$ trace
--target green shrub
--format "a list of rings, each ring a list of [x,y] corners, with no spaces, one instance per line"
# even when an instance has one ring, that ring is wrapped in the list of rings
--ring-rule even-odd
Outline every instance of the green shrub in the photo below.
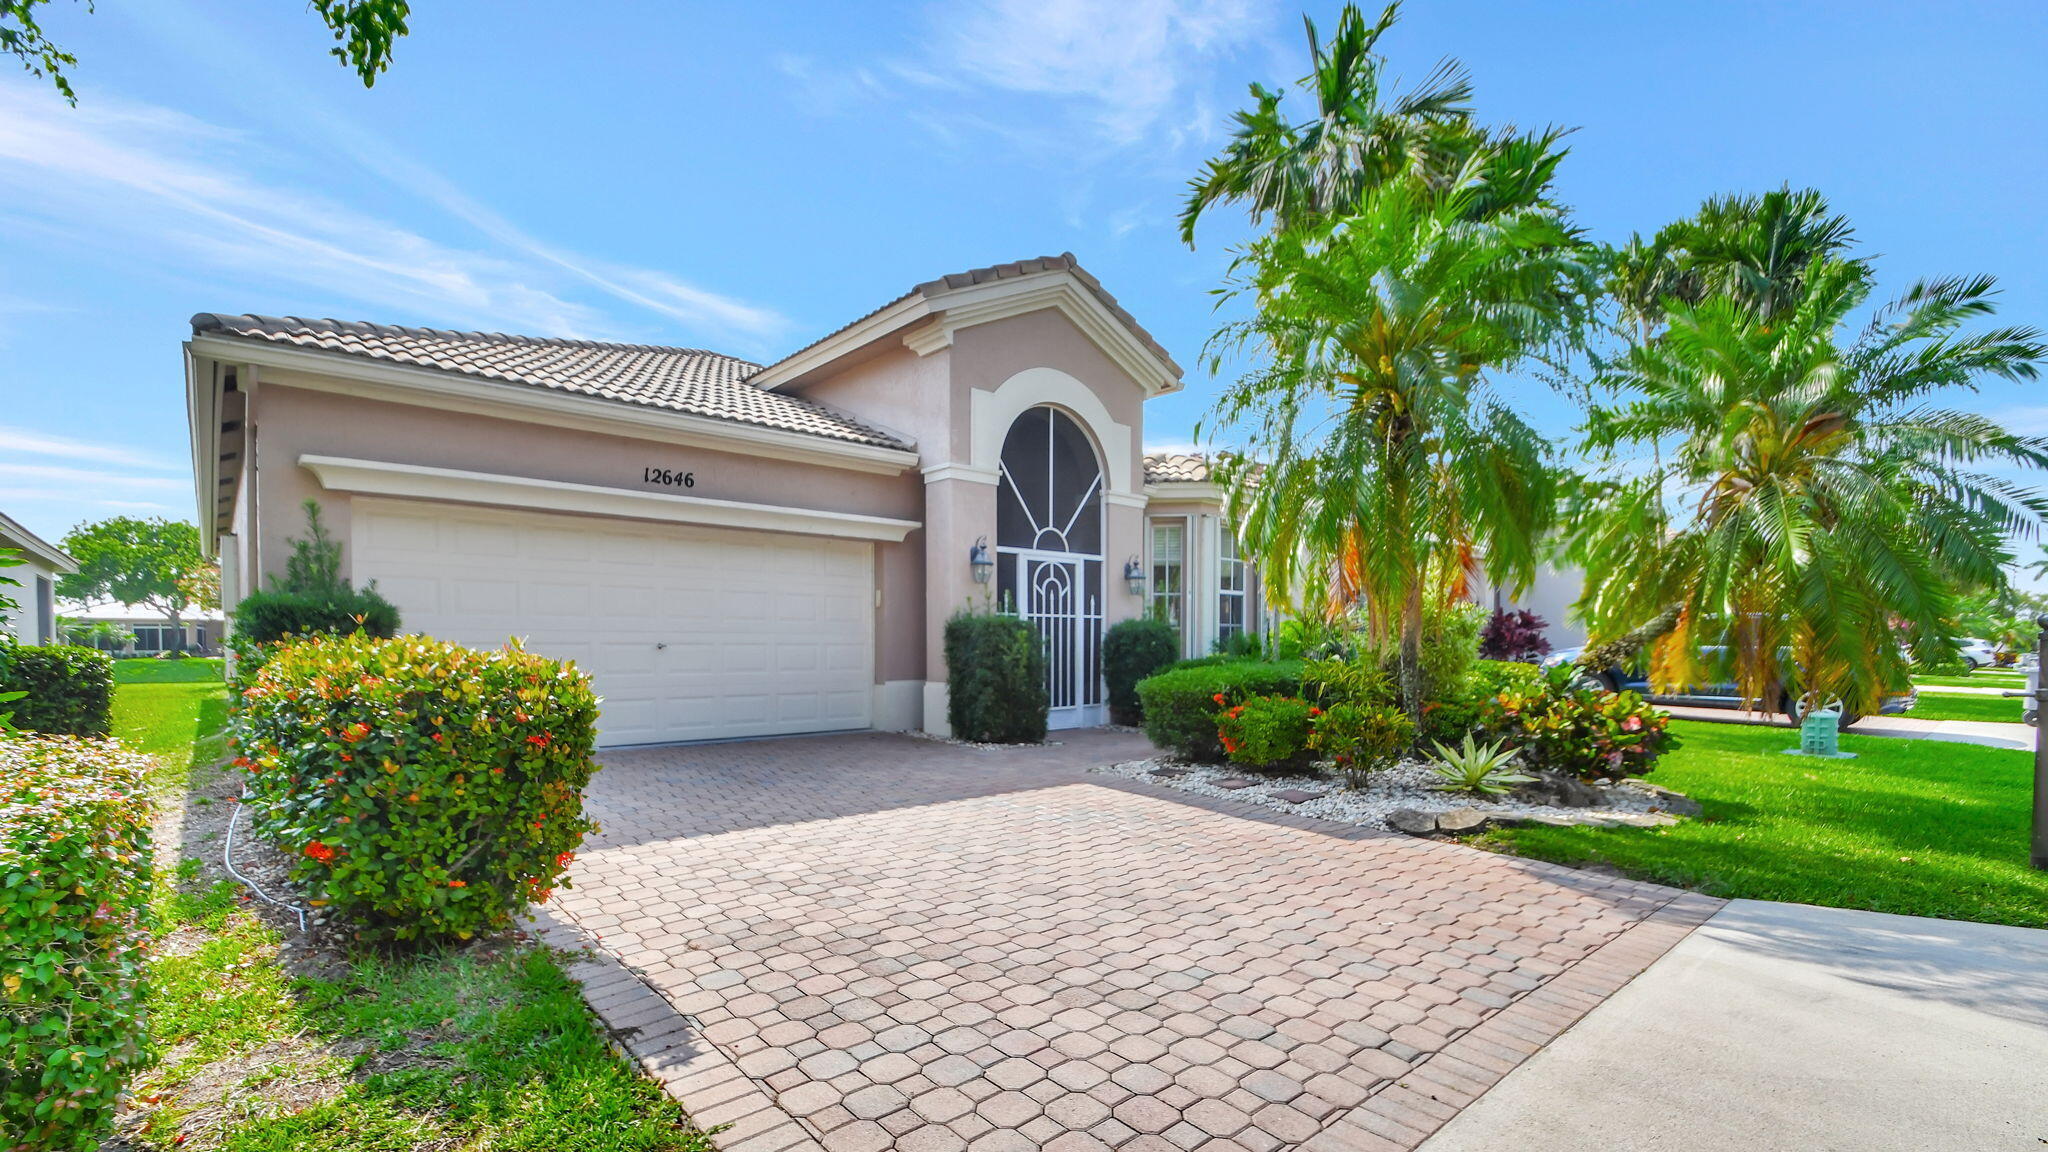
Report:
[[[395,635],[400,623],[398,611],[373,588],[332,590],[324,592],[300,592],[273,589],[255,592],[241,600],[235,609],[235,638],[247,644],[268,644],[291,638],[359,633],[386,639]]]
[[[1393,765],[1415,740],[1415,726],[1406,713],[1391,704],[1341,701],[1326,705],[1315,718],[1311,746],[1327,760],[1352,789],[1364,789],[1371,773]]]
[[[1651,772],[1658,758],[1678,745],[1677,737],[1668,730],[1669,714],[1652,706],[1632,691],[1617,693],[1573,684],[1573,668],[1555,668],[1534,687],[1508,689],[1487,703],[1484,719],[1486,726],[1520,748],[1532,767],[1588,780],[1618,780]]]
[[[1312,721],[1320,710],[1296,696],[1258,695],[1226,708],[1217,717],[1218,741],[1231,762],[1262,769],[1302,768],[1308,761]]]
[[[113,687],[113,661],[110,656],[91,648],[77,646],[16,646],[0,665],[0,694],[20,692],[25,694],[9,705],[15,726],[27,732],[104,738],[109,732]]]
[[[1137,682],[1172,665],[1178,656],[1180,640],[1177,630],[1167,621],[1151,617],[1121,621],[1106,631],[1103,638],[1103,662],[1110,718],[1116,724],[1134,725],[1140,722],[1141,708],[1136,692]]]
[[[1138,684],[1145,733],[1156,746],[1181,758],[1206,763],[1220,762],[1225,756],[1218,738],[1216,716],[1225,708],[1257,695],[1297,695],[1300,691],[1301,663],[1295,662],[1224,661],[1219,663],[1188,663],[1147,678]]]
[[[1393,677],[1377,660],[1332,657],[1308,661],[1303,665],[1302,680],[1304,694],[1326,706],[1342,702],[1365,704],[1394,702],[1398,696]]]
[[[111,1130],[120,1095],[129,1078],[153,1059],[143,1013],[151,818],[146,782],[154,762],[107,742],[64,737],[0,738],[0,1005],[0,1128],[6,1147],[69,1152],[96,1149]]]
[[[1418,744],[1454,744],[1485,726],[1490,702],[1504,691],[1529,688],[1542,683],[1544,674],[1537,666],[1517,662],[1476,659],[1458,684],[1441,688],[1439,696],[1425,701]]]
[[[583,671],[514,647],[484,652],[418,636],[384,640],[358,634],[279,644],[242,692],[233,725],[236,766],[250,773],[251,813],[257,832],[294,858],[293,879],[315,899],[357,922],[365,938],[460,938],[507,927],[527,904],[546,900],[592,823],[582,813],[582,793],[592,774],[597,702]]]
[[[1039,743],[1045,739],[1048,705],[1042,644],[1033,626],[1015,616],[962,612],[949,619],[943,637],[948,680],[948,719],[954,738],[986,743]]]
[[[1246,630],[1218,637],[1213,646],[1214,653],[1230,660],[1259,660],[1266,656],[1264,643],[1258,634]]]

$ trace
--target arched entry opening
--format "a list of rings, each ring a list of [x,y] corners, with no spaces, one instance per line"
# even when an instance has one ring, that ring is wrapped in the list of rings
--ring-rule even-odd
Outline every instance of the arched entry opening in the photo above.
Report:
[[[1104,537],[1102,462],[1084,429],[1069,415],[1053,407],[1036,407],[1021,414],[1009,429],[1002,449],[997,531],[998,595],[1002,604],[1032,624],[1043,642],[1046,659],[1050,728],[1071,728],[1105,722],[1101,661]]]

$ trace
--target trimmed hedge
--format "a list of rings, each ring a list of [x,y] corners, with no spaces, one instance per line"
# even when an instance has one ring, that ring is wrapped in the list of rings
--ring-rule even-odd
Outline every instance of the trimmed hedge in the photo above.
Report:
[[[1103,662],[1110,718],[1115,724],[1138,725],[1142,714],[1136,691],[1137,682],[1170,667],[1178,657],[1180,638],[1173,625],[1161,619],[1146,617],[1121,621],[1107,630],[1103,639]]]
[[[1045,739],[1049,703],[1042,647],[1036,631],[1026,622],[1014,616],[963,612],[950,618],[944,632],[944,653],[947,666],[948,720],[954,738],[985,743],[1040,743]]]
[[[0,695],[18,691],[26,694],[0,711],[13,711],[13,724],[26,732],[102,738],[109,734],[113,688],[113,660],[108,654],[83,646],[14,646],[0,656]]]
[[[293,879],[316,900],[358,923],[360,936],[371,939],[461,938],[508,927],[528,904],[546,901],[593,823],[583,815],[582,793],[597,766],[592,758],[598,702],[583,671],[514,647],[484,652],[418,636],[387,640],[358,634],[278,645],[242,692],[233,726],[235,765],[251,774],[253,827],[294,859]]]
[[[1297,662],[1229,661],[1220,663],[1195,663],[1175,667],[1140,682],[1136,688],[1142,705],[1145,735],[1158,747],[1188,760],[1213,764],[1222,760],[1225,753],[1218,739],[1217,714],[1255,695],[1298,696],[1302,665]]]
[[[362,632],[381,639],[395,636],[399,625],[399,611],[373,588],[353,589],[342,587],[320,591],[271,590],[254,592],[240,601],[235,610],[235,638],[249,644],[274,643],[289,638]]]
[[[146,785],[153,760],[125,752],[116,743],[59,736],[0,738],[0,1006],[0,1129],[8,1148],[79,1152],[96,1149],[112,1129],[119,1098],[129,1078],[153,1060],[143,1013],[152,816]]]

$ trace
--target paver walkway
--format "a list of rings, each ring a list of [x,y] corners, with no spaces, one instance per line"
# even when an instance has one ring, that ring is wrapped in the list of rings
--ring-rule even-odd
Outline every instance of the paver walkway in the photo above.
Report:
[[[1150,751],[1139,737],[1090,731],[1041,749],[974,749],[898,736],[864,735],[634,751],[606,756],[589,801],[602,826],[555,906],[612,957],[576,967],[595,1006],[703,1124],[735,1123],[718,1141],[728,1152],[930,1150],[1406,1150],[1643,969],[1721,905],[1692,894],[1146,787],[1084,769]]]

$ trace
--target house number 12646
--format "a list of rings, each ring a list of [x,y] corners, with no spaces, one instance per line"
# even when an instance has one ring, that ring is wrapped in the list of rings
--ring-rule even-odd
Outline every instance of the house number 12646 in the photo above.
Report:
[[[648,467],[643,469],[643,482],[653,483],[676,487],[693,488],[695,484],[693,472],[676,471],[666,468]]]

